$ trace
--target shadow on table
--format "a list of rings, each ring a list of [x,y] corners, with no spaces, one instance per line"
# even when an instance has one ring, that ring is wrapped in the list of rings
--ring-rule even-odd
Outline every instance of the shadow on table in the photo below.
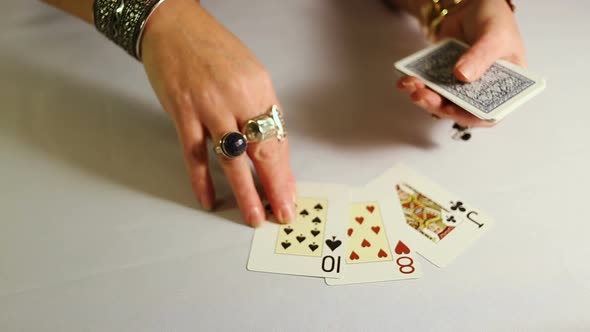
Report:
[[[0,99],[4,106],[0,114],[0,136],[4,140],[12,140],[19,144],[23,143],[44,154],[53,160],[62,163],[74,172],[80,170],[122,186],[193,209],[199,209],[191,190],[174,127],[167,115],[153,103],[148,103],[140,98],[126,97],[117,92],[96,86],[91,83],[77,80],[41,66],[26,63],[16,57],[3,54],[0,58],[0,72],[2,76],[0,83]],[[211,168],[221,199],[216,215],[238,223],[242,222],[219,166],[213,160]]]
[[[331,24],[326,24],[326,30],[317,33],[328,34],[322,38],[331,42],[329,46],[336,55],[334,59],[342,70],[322,82],[310,82],[295,95],[287,96],[289,106],[296,110],[289,114],[298,124],[297,131],[310,138],[324,141],[337,147],[361,147],[365,149],[381,146],[410,145],[428,149],[437,145],[429,138],[434,123],[429,115],[412,104],[407,95],[398,91],[395,87],[395,82],[400,76],[394,69],[393,65],[395,61],[425,46],[425,40],[413,19],[403,13],[394,12],[379,2],[330,0],[332,9],[336,13],[331,15]]]
[[[167,116],[150,101],[123,95],[115,89],[104,88],[90,81],[82,81],[49,68],[27,62],[21,58],[6,51],[0,54],[0,99],[5,107],[0,114],[0,134],[4,138],[17,140],[47,154],[50,158],[109,181],[186,207],[197,208],[184,167],[174,128]],[[346,1],[332,0],[335,21],[319,33],[326,33],[338,48],[342,71],[338,76],[321,85],[312,82],[293,96],[287,96],[289,107],[297,109],[291,128],[313,139],[321,140],[338,147],[361,146],[365,148],[381,145],[407,144],[427,148],[434,145],[428,135],[433,123],[428,116],[414,107],[405,95],[395,91],[393,64],[394,60],[423,46],[423,40],[418,31],[404,15],[394,14],[384,8],[359,1]],[[232,196],[218,164],[214,160],[210,166],[219,197],[228,198]],[[234,199],[224,199],[216,213],[220,217],[241,223]]]

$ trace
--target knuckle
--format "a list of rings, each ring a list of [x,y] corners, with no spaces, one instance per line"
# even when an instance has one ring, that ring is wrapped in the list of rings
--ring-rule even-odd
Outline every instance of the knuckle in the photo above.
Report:
[[[256,162],[270,163],[277,161],[280,157],[280,152],[276,144],[261,142],[252,148],[250,155],[253,161]]]
[[[455,117],[456,115],[455,109],[453,107],[447,106],[446,107],[442,107],[439,111],[443,114],[450,117]]]
[[[207,154],[206,147],[204,147],[204,144],[199,143],[195,144],[191,145],[193,146],[189,146],[186,153],[192,167],[196,164],[201,164],[206,162],[207,160]]]
[[[270,73],[264,68],[260,68],[257,73],[257,80],[262,84],[267,87],[271,87],[272,85],[272,79]]]
[[[232,191],[239,205],[244,206],[251,206],[255,204],[256,200],[259,196],[251,179],[247,178],[234,177],[228,176],[228,177]]]
[[[195,89],[192,94],[194,99],[197,101],[200,108],[210,109],[215,107],[215,105],[219,104],[220,100],[220,96],[219,89],[212,84],[204,84]]]
[[[242,186],[234,190],[234,194],[239,201],[240,201],[243,206],[247,207],[251,207],[256,205],[256,201],[259,197],[257,191],[248,186]]]
[[[226,80],[221,85],[229,88],[239,92],[246,91],[250,89],[254,86],[257,88],[263,87],[267,87],[271,85],[271,77],[268,71],[262,66],[257,64],[252,64],[254,65],[246,66],[240,70],[236,71],[234,75]]]
[[[251,95],[252,91],[254,91],[258,94],[262,95],[266,95],[271,88],[272,90],[272,83],[270,75],[265,69],[261,68],[242,76],[236,80],[238,92],[242,95],[245,96]]]
[[[198,194],[206,193],[208,189],[208,183],[207,179],[203,176],[201,175],[193,174],[191,178],[191,182],[192,186],[196,192],[200,193]]]
[[[168,94],[172,103],[172,107],[179,116],[181,116],[187,113],[190,113],[194,111],[194,104],[192,96],[190,92],[182,90],[174,90]]]

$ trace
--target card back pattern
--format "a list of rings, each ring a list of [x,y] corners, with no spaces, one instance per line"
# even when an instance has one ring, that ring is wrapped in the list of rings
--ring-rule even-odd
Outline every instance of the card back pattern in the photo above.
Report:
[[[467,48],[459,43],[451,41],[428,54],[408,64],[407,67],[464,101],[472,105],[485,113],[490,113],[508,101],[528,88],[534,85],[534,81],[500,64],[493,64],[479,80],[469,83],[459,82],[454,73],[454,67],[457,61]]]

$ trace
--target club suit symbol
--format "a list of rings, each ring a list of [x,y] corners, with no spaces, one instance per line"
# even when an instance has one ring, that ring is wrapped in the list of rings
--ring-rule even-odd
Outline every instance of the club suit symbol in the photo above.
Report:
[[[468,141],[472,136],[471,132],[470,131],[470,127],[465,127],[460,125],[456,123],[454,123],[453,127],[454,133],[452,136],[453,139],[458,140],[460,139],[464,141]]]
[[[451,201],[451,210],[456,211],[465,212],[466,210],[466,209],[463,202],[459,201],[456,203],[455,203]]]
[[[448,222],[455,223],[457,222],[454,216],[450,215],[452,216],[447,216],[446,221]]]

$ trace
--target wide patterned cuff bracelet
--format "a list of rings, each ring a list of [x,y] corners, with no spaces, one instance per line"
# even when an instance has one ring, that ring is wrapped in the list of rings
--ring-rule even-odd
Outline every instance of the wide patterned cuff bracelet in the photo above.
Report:
[[[124,49],[128,53],[136,59],[141,60],[141,40],[144,28],[150,15],[164,0],[95,0],[94,5],[94,22],[97,29],[108,38]]]

